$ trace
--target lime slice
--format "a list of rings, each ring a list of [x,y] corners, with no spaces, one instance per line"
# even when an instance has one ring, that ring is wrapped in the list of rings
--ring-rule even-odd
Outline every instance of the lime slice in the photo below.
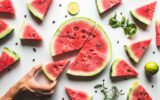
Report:
[[[159,67],[157,63],[153,62],[148,62],[147,64],[146,62],[145,69],[146,73],[149,75],[153,75],[157,73],[159,69]]]
[[[68,5],[68,12],[72,15],[77,15],[79,13],[80,9],[80,7],[78,3],[76,2],[70,2]]]

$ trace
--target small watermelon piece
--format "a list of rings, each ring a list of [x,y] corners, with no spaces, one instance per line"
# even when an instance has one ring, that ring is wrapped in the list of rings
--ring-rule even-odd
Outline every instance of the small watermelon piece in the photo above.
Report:
[[[152,98],[151,97],[141,84],[137,81],[132,85],[132,86],[129,91],[127,98],[127,100],[152,100]]]
[[[52,2],[52,0],[29,0],[28,4],[27,5],[29,10],[34,16],[38,18],[39,18],[42,22],[46,14],[47,13],[50,6]]]
[[[0,39],[1,39],[8,35],[9,34],[13,31],[13,27],[12,29],[4,20],[0,19]]]
[[[1,72],[16,62],[20,59],[19,55],[18,55],[13,51],[5,47],[2,52],[0,59],[0,72]]]
[[[157,47],[160,47],[160,20],[157,20],[156,23],[156,43]]]
[[[96,23],[90,19],[89,18],[79,17],[75,17],[77,18],[73,18],[69,20],[68,20],[61,25],[54,35],[54,36],[51,43],[51,55],[54,56],[62,54],[68,52],[80,49],[84,44],[85,42],[88,38]]]
[[[149,4],[145,5],[134,10],[131,10],[131,14],[137,19],[143,23],[147,25],[150,25],[151,24],[155,9],[156,3],[158,2],[155,2],[157,1],[153,2]]]
[[[92,96],[91,95],[87,93],[82,91],[74,90],[68,87],[64,88],[66,89],[66,91],[68,94],[71,100],[92,100]]]
[[[104,13],[105,12],[111,8],[121,3],[121,0],[96,0],[96,2],[97,8],[100,14]]]
[[[147,50],[150,44],[152,39],[148,39],[146,40],[140,41],[133,43],[129,45],[125,45],[124,47],[125,47],[126,54],[127,53],[132,60],[136,63],[138,63],[143,56],[144,54]]]
[[[57,61],[59,62],[50,63],[42,67],[43,71],[48,78],[52,81],[56,80],[60,75],[63,71],[69,62],[70,61]]]
[[[42,39],[42,38],[39,34],[33,27],[32,25],[26,22],[24,22],[22,26],[20,37],[21,40],[32,40],[41,41]]]
[[[71,75],[78,76],[92,76],[96,75],[106,68],[107,65],[110,60],[111,56],[112,49],[110,41],[106,33],[103,28],[99,25],[97,24],[93,30],[91,35],[90,35],[88,39],[84,45],[79,53],[69,67],[67,73]]]
[[[12,0],[0,0],[0,13],[5,13],[15,15],[15,10],[13,5]]]
[[[110,70],[110,76],[113,77],[137,77],[138,76],[138,72],[130,65],[124,60],[119,58],[114,61]]]

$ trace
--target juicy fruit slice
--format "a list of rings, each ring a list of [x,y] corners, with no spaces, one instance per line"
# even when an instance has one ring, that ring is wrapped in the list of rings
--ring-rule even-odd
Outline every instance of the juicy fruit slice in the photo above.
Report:
[[[130,65],[124,60],[119,58],[114,61],[110,70],[110,76],[113,77],[128,77],[133,76],[134,77],[138,76],[138,72]]]
[[[1,39],[8,35],[9,34],[13,31],[13,27],[12,29],[4,20],[0,19],[0,39]]]
[[[60,75],[63,71],[69,62],[70,61],[57,61],[59,62],[50,63],[42,67],[43,71],[48,78],[52,81],[56,80]]]
[[[88,93],[81,91],[74,90],[70,88],[67,87],[65,88],[71,100],[92,100],[92,95],[91,97]]]
[[[39,34],[33,27],[32,25],[26,22],[24,24],[23,22],[22,29],[20,36],[20,39],[23,40],[34,40],[41,41],[42,39],[42,38]]]
[[[0,0],[0,13],[5,13],[15,15],[15,10],[13,4],[11,0]]]
[[[63,23],[59,28],[54,35],[54,36],[51,43],[51,55],[54,56],[68,52],[80,49],[84,44],[85,42],[88,38],[95,25],[95,22],[89,19],[90,18],[76,17],[78,18],[73,18]]]
[[[88,39],[79,53],[71,64],[67,72],[68,74],[78,76],[93,76],[99,73],[106,68],[107,65],[110,60],[111,56],[111,49],[112,49],[110,41],[106,33],[103,28],[99,25],[97,24]]]
[[[157,47],[160,47],[160,20],[157,20],[156,23],[156,43]]]
[[[68,5],[68,12],[72,15],[77,15],[79,13],[80,9],[80,7],[78,3],[76,2],[70,2]]]
[[[125,47],[126,54],[127,53],[132,60],[136,63],[138,63],[143,56],[146,51],[148,48],[151,42],[151,39],[147,39],[147,40],[140,41],[133,43],[129,45],[128,45],[123,46]]]
[[[149,4],[145,5],[134,10],[131,10],[131,14],[137,19],[143,23],[147,25],[151,24],[154,13],[155,7],[157,2],[156,1]]]
[[[19,60],[20,58],[15,52],[5,47],[2,52],[0,59],[0,72],[4,70]]]
[[[38,18],[39,18],[42,22],[44,18],[52,2],[52,0],[29,0],[28,5],[27,3],[28,8],[33,15]]]
[[[105,12],[111,8],[121,3],[121,0],[96,0],[96,2],[97,8],[100,14],[104,13]]]
[[[152,100],[151,96],[149,95],[147,91],[146,91],[142,85],[141,86],[137,80],[132,86],[129,91],[128,95],[127,100]]]

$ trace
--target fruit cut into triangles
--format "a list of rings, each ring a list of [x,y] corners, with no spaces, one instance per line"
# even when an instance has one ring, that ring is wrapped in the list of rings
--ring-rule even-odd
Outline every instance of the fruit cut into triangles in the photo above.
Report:
[[[12,0],[0,0],[0,13],[5,13],[15,15],[15,10],[13,5]]]
[[[157,20],[156,23],[156,43],[157,47],[160,47],[160,20]]]

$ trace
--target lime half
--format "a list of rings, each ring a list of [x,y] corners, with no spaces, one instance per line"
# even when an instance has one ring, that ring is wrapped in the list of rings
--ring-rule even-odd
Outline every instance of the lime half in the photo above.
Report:
[[[148,75],[154,75],[155,74],[159,71],[159,67],[157,63],[155,62],[149,62],[145,64],[145,70]]]
[[[80,9],[80,7],[78,3],[76,2],[70,2],[68,5],[68,12],[72,15],[77,15],[79,13]]]

